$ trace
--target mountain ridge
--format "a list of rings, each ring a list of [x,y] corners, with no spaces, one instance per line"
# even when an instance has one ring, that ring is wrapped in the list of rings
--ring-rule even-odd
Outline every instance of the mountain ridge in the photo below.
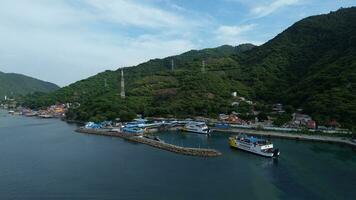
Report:
[[[35,92],[51,92],[56,90],[60,87],[50,82],[40,80],[26,75],[15,73],[5,73],[0,71],[0,96],[1,98],[5,96],[12,96],[12,97],[20,95],[26,95]]]
[[[356,7],[350,7],[326,14],[308,17],[297,22],[269,41],[259,46],[251,46],[246,49],[239,51],[228,45],[200,50],[192,50],[179,55],[160,59],[153,59],[133,67],[122,68],[125,74],[125,82],[127,98],[122,100],[119,96],[120,88],[120,69],[113,71],[106,71],[84,80],[79,81],[52,94],[39,97],[32,96],[33,100],[27,99],[26,103],[30,106],[39,106],[49,104],[57,101],[70,102],[77,101],[81,103],[81,107],[68,113],[68,117],[81,120],[96,119],[109,119],[129,113],[141,113],[147,116],[160,115],[187,116],[192,115],[215,116],[219,113],[226,113],[242,110],[230,105],[235,99],[231,96],[232,92],[257,102],[255,109],[265,112],[270,111],[268,105],[275,103],[282,103],[295,109],[302,108],[315,119],[322,124],[332,119],[336,119],[348,126],[356,124],[356,91]],[[206,65],[203,69],[203,60]],[[172,61],[174,68],[172,72]]]

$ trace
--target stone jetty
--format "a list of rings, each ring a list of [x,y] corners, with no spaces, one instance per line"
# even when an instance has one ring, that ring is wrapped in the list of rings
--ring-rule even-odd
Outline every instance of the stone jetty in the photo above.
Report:
[[[164,141],[158,141],[140,136],[131,134],[127,134],[120,132],[116,132],[108,130],[78,128],[76,132],[88,134],[92,134],[105,136],[118,137],[122,138],[129,141],[134,142],[145,144],[156,148],[168,151],[179,154],[202,157],[214,157],[222,155],[222,153],[218,151],[213,149],[195,148],[183,147],[163,142]]]

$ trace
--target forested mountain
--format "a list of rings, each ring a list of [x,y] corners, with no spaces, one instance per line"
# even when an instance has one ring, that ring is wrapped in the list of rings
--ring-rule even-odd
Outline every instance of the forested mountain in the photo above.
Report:
[[[43,81],[23,75],[19,74],[11,73],[6,73],[0,72],[0,98],[2,99],[5,95],[9,97],[11,96],[11,97],[19,95],[24,95],[35,92],[51,92],[60,88],[55,84]]]
[[[343,9],[324,15],[309,17],[298,22],[265,44],[238,58],[242,66],[243,65],[258,78],[251,83],[256,99],[261,99],[271,102],[280,101],[283,103],[301,107],[308,113],[312,114],[318,121],[328,118],[342,119],[342,121],[355,124],[356,116],[356,29],[356,8]]]
[[[225,45],[217,48],[190,51],[177,56],[168,57],[163,59],[154,59],[136,66],[124,68],[127,98],[123,99],[119,97],[120,70],[104,72],[61,89],[49,95],[33,96],[27,99],[25,104],[31,106],[41,106],[56,102],[81,102],[80,107],[67,113],[70,118],[86,120],[112,118],[130,113],[141,113],[147,116],[158,115],[170,115],[181,116],[194,115],[213,116],[221,112],[226,113],[236,109],[230,105],[234,100],[231,93],[236,91],[239,95],[257,102],[256,109],[265,110],[267,104],[280,103],[295,108],[303,108],[305,112],[312,115],[318,122],[322,123],[331,119],[336,119],[348,126],[356,124],[356,7],[337,10],[328,14],[309,17],[294,24],[271,40],[260,46],[242,45],[235,47]]]

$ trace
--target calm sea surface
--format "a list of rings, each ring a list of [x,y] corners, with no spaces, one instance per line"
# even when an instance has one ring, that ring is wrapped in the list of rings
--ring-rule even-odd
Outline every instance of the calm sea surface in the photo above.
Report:
[[[235,199],[356,199],[356,152],[349,147],[331,144],[295,141],[291,140],[273,139],[274,145],[281,149],[281,157],[277,160],[264,158],[229,148],[227,142],[228,134],[218,134],[208,138],[204,136],[192,134],[178,134],[174,132],[158,133],[159,137],[167,142],[193,147],[208,147],[217,149],[222,152],[223,156],[215,158],[204,158],[179,155],[157,149],[141,144],[137,144],[125,141],[119,138],[114,138],[74,133],[76,126],[54,119],[46,119],[28,118],[20,116],[10,116],[4,111],[0,111],[0,199],[136,199],[172,200],[177,199]]]

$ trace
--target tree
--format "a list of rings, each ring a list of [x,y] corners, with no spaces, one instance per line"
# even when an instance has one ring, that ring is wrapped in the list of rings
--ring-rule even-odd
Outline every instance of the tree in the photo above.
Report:
[[[278,115],[277,117],[273,122],[273,124],[277,126],[281,126],[288,122],[292,119],[292,116],[290,114],[284,113],[286,114]]]
[[[268,117],[266,113],[264,112],[260,112],[257,116],[258,120],[261,121],[268,120]]]
[[[352,138],[355,139],[356,139],[356,126],[352,127],[351,131],[352,133]]]
[[[122,122],[126,122],[131,121],[136,117],[136,113],[135,113],[131,111],[120,111],[119,113],[119,117]]]

